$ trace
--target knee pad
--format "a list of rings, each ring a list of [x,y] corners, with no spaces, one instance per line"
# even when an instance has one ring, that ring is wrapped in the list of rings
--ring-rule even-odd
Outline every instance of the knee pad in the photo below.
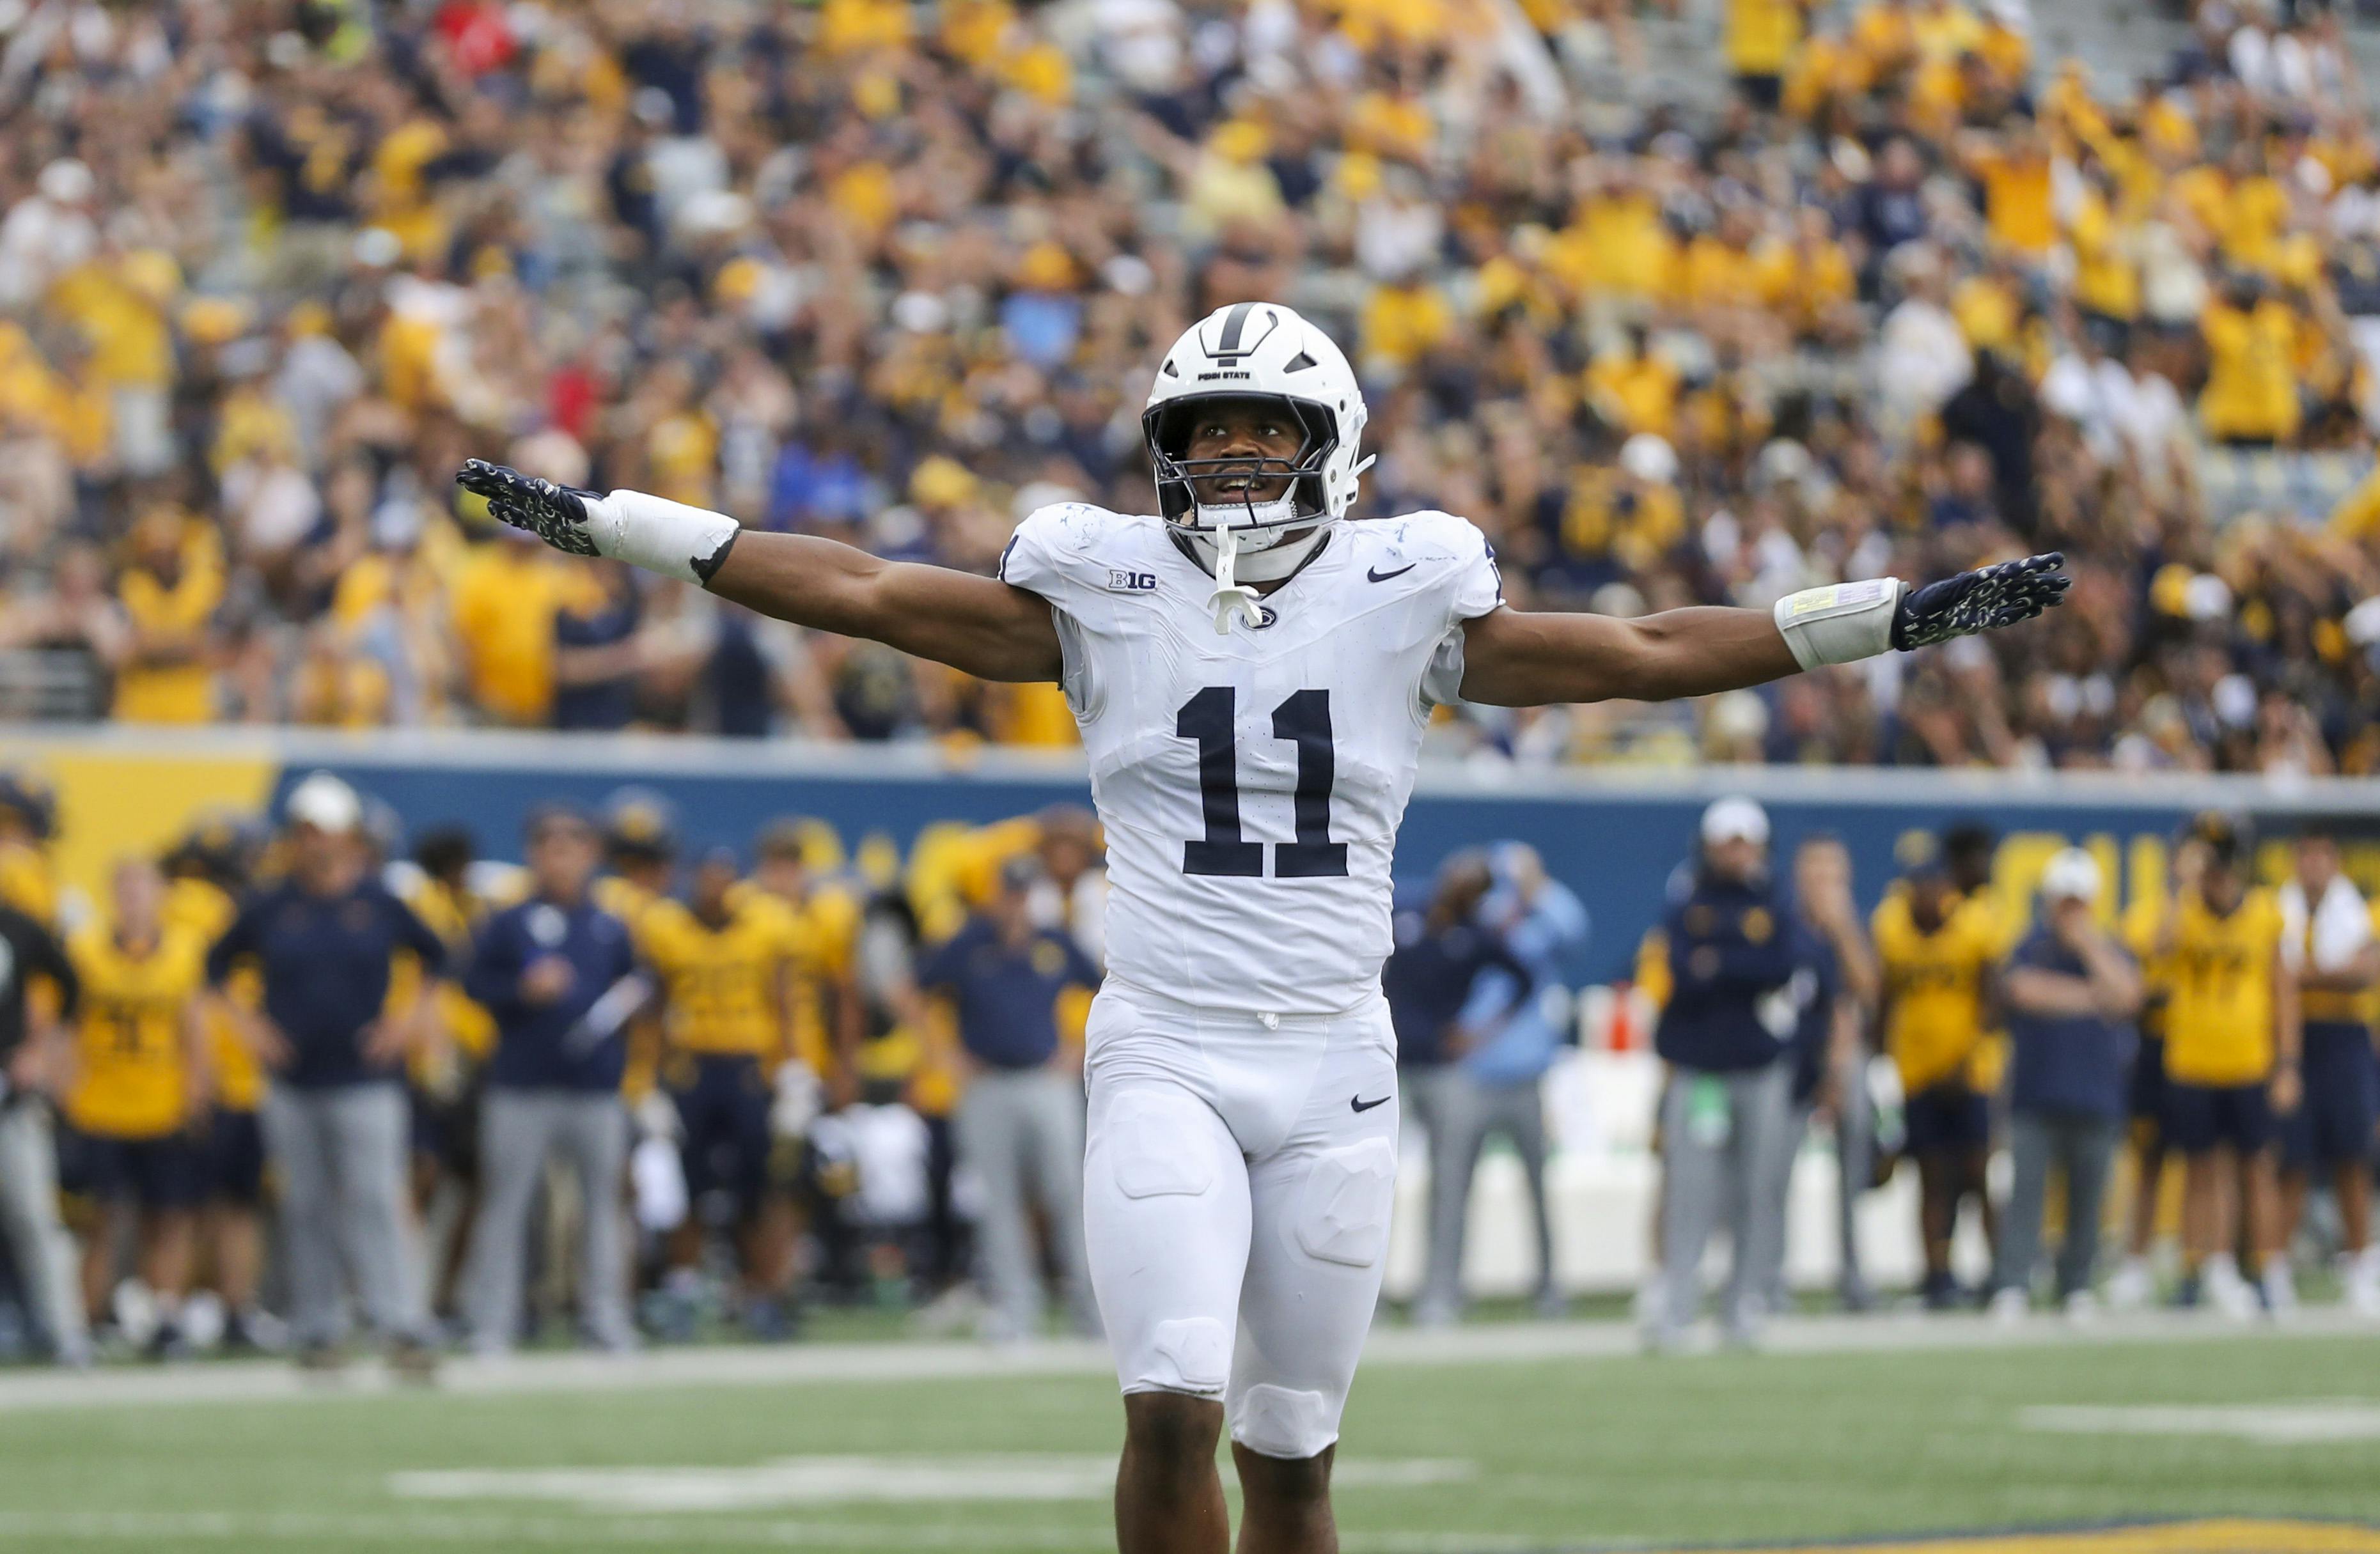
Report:
[[[1134,1375],[1126,1379],[1123,1391],[1165,1390],[1211,1396],[1220,1392],[1228,1380],[1232,1358],[1232,1335],[1222,1323],[1208,1317],[1168,1320],[1159,1323]]]
[[[1386,1139],[1372,1138],[1318,1153],[1300,1191],[1294,1220],[1295,1237],[1305,1253],[1318,1259],[1355,1267],[1370,1267],[1385,1254],[1392,1208],[1396,1166],[1393,1151]]]
[[[1229,1427],[1232,1440],[1263,1456],[1291,1461],[1312,1458],[1331,1445],[1338,1439],[1337,1411],[1323,1392],[1297,1390],[1270,1384],[1251,1385],[1238,1402]]]

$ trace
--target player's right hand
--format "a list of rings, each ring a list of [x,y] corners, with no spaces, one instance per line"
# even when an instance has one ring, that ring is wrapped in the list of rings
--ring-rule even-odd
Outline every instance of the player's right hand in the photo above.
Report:
[[[573,555],[592,556],[601,554],[588,528],[588,502],[601,498],[599,492],[572,488],[504,466],[475,458],[468,460],[455,477],[458,485],[488,500],[492,513],[504,523],[529,532],[554,548]]]

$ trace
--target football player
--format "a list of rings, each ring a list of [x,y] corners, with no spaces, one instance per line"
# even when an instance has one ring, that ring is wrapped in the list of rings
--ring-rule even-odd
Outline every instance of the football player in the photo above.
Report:
[[[673,1336],[689,1336],[707,1216],[722,1204],[743,1252],[741,1317],[756,1337],[785,1336],[794,1265],[791,1218],[779,1210],[771,1115],[778,1066],[790,1056],[790,992],[801,930],[783,903],[764,892],[738,892],[739,870],[732,852],[707,855],[693,871],[686,903],[665,899],[648,910],[633,935],[659,979],[662,1033],[660,1078],[679,1120],[684,1174],[696,1210],[674,1233],[670,1286]]]
[[[2295,875],[2276,892],[2300,981],[2303,1077],[2301,1103],[2279,1123],[2282,1151],[2280,1247],[2292,1245],[2314,1183],[2326,1175],[2335,1194],[2341,1225],[2340,1269],[2344,1299],[2358,1315],[2380,1317],[2380,1257],[2370,1244],[2371,1176],[2380,1120],[2380,1071],[2369,1014],[2371,990],[2380,977],[2380,940],[2374,935],[2374,910],[2342,873],[2339,844],[2325,832],[2308,831],[2294,844]]]
[[[1925,1268],[1921,1294],[1929,1309],[1948,1309],[1961,1298],[1950,1267],[1951,1245],[1961,1208],[1970,1196],[1978,1204],[1987,1242],[1997,1237],[1985,1179],[1991,1132],[1985,1019],[1996,963],[2004,948],[1980,897],[1960,895],[1954,877],[1943,860],[1929,858],[1910,871],[1903,890],[1888,894],[1874,915],[1872,931],[1882,973],[1884,1045],[1898,1068],[1906,1101],[1907,1151],[1916,1159],[1921,1185],[1921,1225]]]
[[[2206,1298],[2229,1316],[2251,1316],[2260,1302],[2277,1315],[2294,1305],[2294,1291],[2281,1246],[2275,1151],[2276,1118],[2294,1111],[2301,1099],[2301,1023],[2296,969],[2280,907],[2272,892],[2252,883],[2253,842],[2243,822],[2219,814],[2202,815],[2176,856],[2172,898],[2156,949],[2170,965],[2166,1044],[2168,1132],[2184,1164],[2182,1237],[2184,1273],[2177,1303],[2192,1307]],[[2256,1262],[2254,1287],[2244,1281],[2230,1248],[2240,1244]]]
[[[212,1269],[213,1286],[226,1311],[222,1345],[234,1353],[261,1349],[278,1327],[257,1306],[263,1252],[261,1218],[264,1151],[259,1113],[265,1089],[264,1069],[242,1038],[243,1019],[261,1008],[261,986],[252,965],[237,972],[219,996],[200,1000],[214,1086],[214,1104],[205,1144],[207,1188],[200,1223],[203,1262]],[[260,827],[231,814],[202,815],[162,861],[169,883],[164,911],[165,922],[211,945],[235,918],[262,843]],[[225,999],[237,1003],[245,1017],[224,1006]]]
[[[2038,614],[2065,590],[2056,555],[2019,560],[1917,589],[1886,577],[1806,590],[1766,611],[1698,607],[1628,620],[1507,609],[1491,551],[1468,520],[1434,511],[1351,525],[1366,412],[1354,374],[1337,345],[1287,307],[1241,301],[1200,320],[1162,358],[1143,419],[1160,511],[1134,516],[1071,502],[1033,512],[1016,530],[993,578],[883,560],[821,538],[745,530],[732,518],[627,490],[602,496],[474,460],[457,477],[503,519],[573,553],[621,558],[789,622],[877,640],[988,680],[1058,682],[1081,728],[1109,851],[1108,977],[1089,1023],[1086,1227],[1095,1288],[1125,1396],[1126,1439],[1115,1504],[1124,1554],[1224,1548],[1230,1532],[1213,1444],[1228,1419],[1244,1490],[1247,1546],[1287,1550],[1335,1547],[1327,1483],[1342,1406],[1380,1285],[1395,1165],[1395,1055],[1378,974],[1390,946],[1390,855],[1432,707],[1458,699],[1509,705],[1703,695],[2006,625]]]
[[[140,858],[122,861],[114,868],[110,920],[79,931],[67,946],[83,991],[73,1074],[65,1109],[79,1142],[87,1187],[112,1210],[129,1201],[139,1211],[140,1272],[157,1304],[160,1318],[149,1352],[162,1358],[180,1352],[176,1316],[190,1279],[196,1212],[207,1190],[202,1144],[212,1083],[206,1029],[200,1017],[206,945],[196,933],[165,921],[166,883],[155,863]],[[103,1312],[115,1264],[115,1238],[103,1220],[85,1243],[84,1293],[94,1319]]]

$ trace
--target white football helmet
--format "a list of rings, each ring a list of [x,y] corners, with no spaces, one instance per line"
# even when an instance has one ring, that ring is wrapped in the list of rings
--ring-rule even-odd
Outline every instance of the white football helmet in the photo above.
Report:
[[[1236,584],[1235,557],[1253,558],[1239,575],[1257,581],[1286,576],[1352,506],[1366,459],[1360,458],[1360,440],[1368,415],[1354,370],[1336,344],[1292,310],[1271,302],[1241,302],[1220,309],[1184,333],[1167,354],[1156,377],[1142,420],[1163,520],[1191,540],[1217,578],[1218,631],[1226,630],[1233,609],[1258,619],[1254,593]],[[1293,461],[1263,460],[1251,471],[1247,460],[1192,460],[1184,457],[1196,406],[1217,400],[1251,398],[1283,401],[1305,431],[1305,442]],[[1216,503],[1204,499],[1196,481],[1228,472],[1289,480],[1288,490],[1277,499]]]
[[[1367,414],[1354,370],[1337,345],[1292,310],[1273,303],[1244,302],[1220,309],[1184,333],[1163,358],[1142,419],[1163,518],[1179,528],[1210,534],[1230,528],[1242,536],[1244,551],[1258,551],[1288,531],[1334,522],[1345,515],[1357,492],[1361,435]],[[1287,402],[1307,433],[1305,445],[1292,466],[1261,469],[1260,475],[1293,477],[1290,492],[1276,503],[1202,504],[1193,480],[1219,471],[1197,467],[1181,456],[1190,433],[1190,412],[1199,401],[1274,397]]]

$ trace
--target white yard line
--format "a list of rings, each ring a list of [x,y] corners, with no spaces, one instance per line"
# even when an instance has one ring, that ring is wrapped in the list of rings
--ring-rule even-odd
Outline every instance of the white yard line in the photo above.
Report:
[[[1031,1550],[1042,1554],[1112,1549],[1114,1535],[1110,1525],[991,1527],[785,1520],[573,1518],[493,1515],[171,1512],[0,1512],[0,1547],[21,1542],[46,1548],[95,1541],[144,1540],[180,1549],[212,1545],[317,1547],[327,1542],[380,1543],[404,1548],[473,1543],[525,1548],[949,1549]],[[1555,1554],[1543,1538],[1494,1533],[1342,1533],[1345,1554]],[[1637,1546],[1597,1544],[1598,1549]]]
[[[1097,1342],[1055,1340],[997,1347],[949,1342],[703,1346],[613,1357],[577,1353],[525,1354],[500,1361],[456,1360],[443,1369],[438,1390],[475,1396],[679,1388],[1111,1375],[1108,1351]],[[2285,1324],[2235,1324],[2209,1315],[2158,1312],[2107,1317],[2081,1329],[2049,1317],[2008,1327],[1976,1316],[1883,1315],[1784,1318],[1770,1325],[1766,1348],[1782,1355],[2265,1339],[2380,1337],[2380,1327],[2334,1307],[2307,1311]],[[357,1396],[407,1390],[369,1361],[329,1379],[305,1376],[284,1362],[216,1362],[166,1369],[112,1367],[79,1373],[28,1368],[0,1374],[0,1413],[139,1404],[261,1402]],[[1636,1332],[1623,1321],[1490,1324],[1433,1331],[1389,1328],[1375,1334],[1365,1352],[1366,1367],[1418,1366],[1621,1357],[1636,1354]]]

